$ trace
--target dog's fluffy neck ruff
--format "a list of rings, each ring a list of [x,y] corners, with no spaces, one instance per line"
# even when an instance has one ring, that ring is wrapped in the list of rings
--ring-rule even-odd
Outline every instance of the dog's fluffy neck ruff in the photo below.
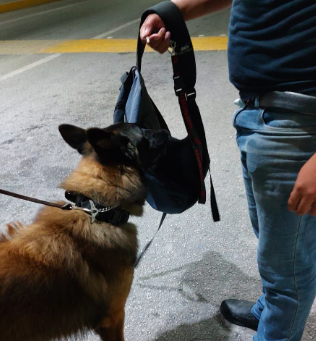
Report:
[[[130,213],[138,216],[142,214],[142,208],[146,195],[145,187],[141,183],[140,177],[134,170],[127,167],[123,167],[119,168],[110,166],[104,166],[95,160],[93,156],[82,157],[76,170],[71,173],[68,178],[65,179],[60,186],[64,190],[81,194],[102,205],[107,207],[112,206],[119,206],[126,210]],[[140,192],[139,188],[144,188]]]

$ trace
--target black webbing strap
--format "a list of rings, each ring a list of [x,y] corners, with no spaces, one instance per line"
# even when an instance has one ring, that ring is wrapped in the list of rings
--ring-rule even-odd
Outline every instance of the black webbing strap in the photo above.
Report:
[[[182,78],[181,73],[179,66],[179,59],[177,55],[173,53],[172,58],[172,62],[174,73],[175,92],[178,98],[180,108],[185,125],[190,141],[192,147],[197,161],[199,171],[200,181],[200,190],[199,203],[205,204],[206,200],[206,192],[204,180],[203,165],[203,156],[206,151],[203,154],[202,142],[196,130],[193,122],[191,113],[193,113],[189,109],[187,98],[191,96],[194,103],[195,94],[194,87],[191,94],[187,94],[185,85]],[[206,145],[206,143],[203,144]]]
[[[163,214],[160,221],[158,228],[151,240],[149,241],[141,252],[138,256],[134,265],[135,268],[137,268],[144,255],[145,254],[152,243],[155,237],[159,231],[164,221],[167,214],[165,213],[163,213]]]
[[[178,97],[181,111],[190,140],[192,146],[196,156],[199,168],[201,184],[201,192],[200,194],[199,203],[205,203],[206,194],[205,187],[203,169],[203,164],[202,155],[209,157],[207,150],[202,150],[203,147],[207,148],[205,136],[204,128],[198,107],[195,101],[196,94],[195,91],[186,94],[183,89],[184,85],[178,70],[178,58],[176,55],[172,55],[172,60],[174,75],[175,92]],[[213,183],[210,174],[210,181],[211,191],[210,198],[212,214],[214,222],[220,221],[220,218]],[[204,143],[202,143],[194,127],[194,126],[198,124],[202,125],[199,131],[202,137]],[[191,122],[195,119],[195,125]],[[195,114],[193,116],[189,113]],[[209,165],[209,159],[207,161]]]
[[[218,207],[216,198],[215,193],[215,192],[211,176],[210,174],[210,183],[211,187],[210,198],[212,214],[214,222],[220,221],[220,217]]]

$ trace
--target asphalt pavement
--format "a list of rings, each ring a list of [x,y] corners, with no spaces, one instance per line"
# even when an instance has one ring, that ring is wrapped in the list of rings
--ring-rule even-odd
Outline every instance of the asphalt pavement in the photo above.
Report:
[[[79,160],[79,156],[64,143],[58,132],[58,125],[64,123],[74,124],[84,128],[110,126],[119,88],[121,75],[135,64],[136,52],[101,53],[91,47],[90,40],[96,40],[95,44],[114,43],[119,39],[136,39],[140,17],[143,11],[157,2],[150,0],[112,0],[74,1],[67,0],[0,15],[0,111],[1,129],[0,188],[49,201],[60,200],[65,195],[58,185],[70,172]],[[235,109],[233,102],[239,94],[229,82],[226,53],[210,43],[207,50],[196,50],[197,74],[197,100],[204,123],[211,160],[211,172],[221,216],[221,222],[213,223],[209,199],[205,205],[196,205],[181,215],[169,215],[137,270],[126,308],[125,336],[127,341],[250,341],[255,332],[224,322],[219,313],[220,302],[228,297],[255,300],[261,293],[261,285],[256,263],[256,239],[251,230],[234,130],[231,124],[232,115]],[[148,53],[144,55],[142,71],[148,91],[169,125],[172,135],[179,138],[187,136],[173,89],[172,70],[169,54]],[[226,40],[229,9],[188,23],[192,38],[215,37]],[[38,209],[39,205],[0,195],[0,208],[3,230],[9,221],[31,222]],[[131,218],[138,225],[140,250],[156,231],[161,214],[147,205],[143,218]],[[316,305],[314,305],[302,341],[316,340]],[[70,41],[73,49],[66,53],[53,48],[64,41]],[[97,341],[98,337],[92,333],[82,340]],[[210,183],[207,178],[206,185],[209,194]],[[50,53],[46,52],[47,47],[53,47]]]

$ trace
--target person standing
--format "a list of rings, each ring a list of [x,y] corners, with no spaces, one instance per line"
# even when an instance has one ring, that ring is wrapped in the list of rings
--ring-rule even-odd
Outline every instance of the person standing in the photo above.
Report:
[[[257,260],[264,292],[257,302],[229,299],[223,301],[220,308],[222,314],[228,321],[257,331],[252,341],[301,341],[306,322],[316,294],[316,23],[316,2],[312,0],[233,0],[172,0],[187,21],[231,6],[228,49],[229,78],[232,83],[239,91],[240,97],[239,103],[240,107],[234,114],[233,120],[237,133],[236,139],[239,148],[250,217],[254,232],[258,239]],[[141,41],[163,54],[169,47],[170,34],[159,16],[151,13],[144,22],[140,30]]]

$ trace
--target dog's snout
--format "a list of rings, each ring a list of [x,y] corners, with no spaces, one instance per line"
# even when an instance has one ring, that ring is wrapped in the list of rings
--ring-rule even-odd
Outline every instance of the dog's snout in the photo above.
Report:
[[[168,130],[164,129],[143,129],[143,132],[144,136],[148,138],[149,140],[162,138],[163,139],[170,136],[170,134]]]

